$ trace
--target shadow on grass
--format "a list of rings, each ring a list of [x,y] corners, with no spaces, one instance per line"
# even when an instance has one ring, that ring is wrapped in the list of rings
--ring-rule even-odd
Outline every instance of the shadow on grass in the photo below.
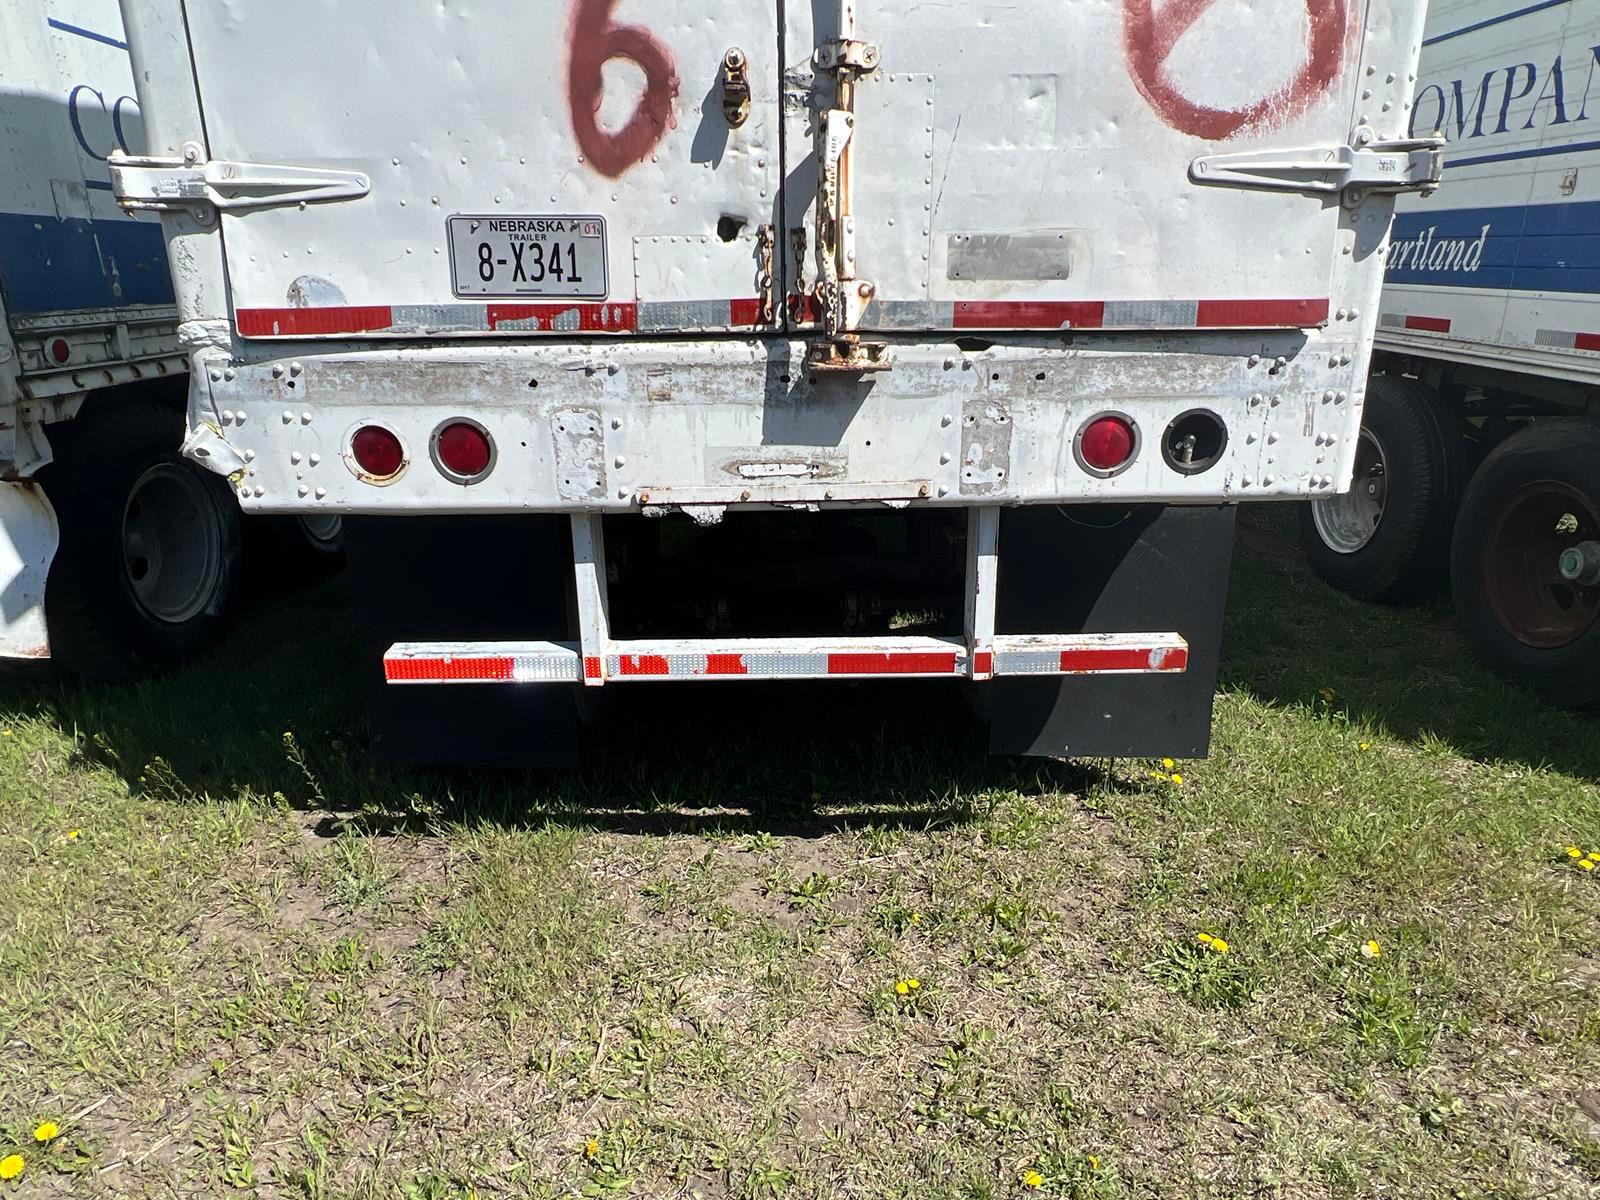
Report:
[[[364,827],[404,831],[445,819],[524,825],[551,821],[637,832],[760,831],[812,837],[871,824],[919,828],[968,820],[995,791],[1086,791],[1105,778],[1099,766],[990,758],[956,684],[930,682],[655,685],[608,689],[605,720],[585,733],[584,766],[576,772],[401,772],[374,765],[368,758],[345,581],[336,579],[296,595],[258,590],[227,642],[201,661],[160,679],[120,688],[89,687],[34,671],[0,678],[0,717],[40,715],[76,737],[84,758],[121,774],[133,786],[178,802],[277,793],[302,810],[358,815]],[[1222,684],[1277,706],[1306,704],[1325,686],[1352,717],[1409,740],[1437,738],[1470,757],[1552,767],[1575,776],[1600,779],[1600,723],[1553,709],[1495,679],[1469,660],[1447,607],[1395,610],[1357,604],[1319,583],[1302,564],[1288,508],[1246,511],[1235,567]],[[330,833],[353,819],[346,816],[323,823]]]
[[[1323,687],[1336,693],[1335,708],[1407,741],[1437,739],[1465,757],[1551,768],[1583,779],[1600,779],[1600,720],[1547,706],[1531,693],[1502,682],[1471,659],[1448,601],[1406,609],[1358,603],[1322,583],[1307,567],[1299,548],[1292,506],[1245,509],[1232,579],[1221,683],[1277,705],[1308,704]]]
[[[584,733],[583,768],[575,771],[395,771],[369,760],[357,677],[355,641],[343,579],[301,593],[260,597],[242,614],[227,642],[202,660],[162,678],[122,687],[89,686],[37,672],[0,679],[0,716],[38,714],[76,736],[84,759],[121,774],[133,787],[179,802],[279,793],[295,808],[339,814],[317,827],[332,834],[356,821],[365,829],[404,832],[444,819],[524,826],[552,821],[631,832],[757,832],[813,837],[868,825],[921,828],[965,821],[996,791],[1080,791],[1100,775],[1088,766],[990,758],[957,685],[933,682],[654,685],[607,689],[604,719]]]

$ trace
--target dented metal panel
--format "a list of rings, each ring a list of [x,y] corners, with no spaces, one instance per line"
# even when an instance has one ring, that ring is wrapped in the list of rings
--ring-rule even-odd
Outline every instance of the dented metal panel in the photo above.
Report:
[[[46,579],[59,543],[59,527],[54,510],[41,488],[33,482],[0,483],[0,658],[40,659],[49,657],[49,640],[44,608]]]

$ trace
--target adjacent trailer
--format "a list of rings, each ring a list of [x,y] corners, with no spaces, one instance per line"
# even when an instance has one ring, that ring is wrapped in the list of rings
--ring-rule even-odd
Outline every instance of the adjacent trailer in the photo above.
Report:
[[[179,318],[159,218],[120,209],[113,195],[109,159],[144,150],[143,122],[116,0],[0,0],[0,333],[0,659],[52,659],[83,674],[119,678],[171,662],[203,645],[221,626],[234,586],[241,534],[240,512],[230,487],[181,453],[186,427],[188,354],[179,341]],[[290,525],[282,552],[337,553],[337,527]]]
[[[1301,526],[1310,560],[1326,579],[1356,596],[1401,600],[1435,589],[1448,572],[1460,621],[1483,661],[1562,705],[1584,708],[1600,700],[1600,132],[1600,17],[1591,6],[1564,0],[1510,6],[1497,0],[1433,0],[1411,130],[1442,133],[1449,141],[1443,188],[1433,198],[1403,198],[1388,251],[1388,280],[1352,493],[1307,507]]]
[[[114,158],[111,175],[125,209],[161,213],[192,365],[187,452],[228,482],[244,512],[340,516],[346,520],[373,730],[380,748],[410,761],[549,762],[567,757],[579,691],[633,682],[882,677],[963,680],[984,690],[997,750],[1051,755],[1202,754],[1206,747],[1236,503],[1338,494],[1351,481],[1394,196],[1438,181],[1438,143],[1408,133],[1423,4],[1309,0],[1246,15],[1237,5],[1114,0],[1049,5],[675,0],[395,2],[358,15],[320,0],[204,4],[125,0],[150,153]]]

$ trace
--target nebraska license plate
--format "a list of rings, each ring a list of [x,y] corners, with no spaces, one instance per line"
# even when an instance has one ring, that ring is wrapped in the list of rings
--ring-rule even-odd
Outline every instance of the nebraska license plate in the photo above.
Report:
[[[603,301],[608,295],[606,268],[606,238],[604,218],[594,216],[455,216],[447,219],[454,295],[461,297],[586,299]]]

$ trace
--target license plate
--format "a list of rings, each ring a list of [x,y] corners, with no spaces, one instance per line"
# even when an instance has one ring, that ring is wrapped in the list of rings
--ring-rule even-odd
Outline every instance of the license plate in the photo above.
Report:
[[[459,297],[604,299],[608,296],[605,219],[595,216],[453,216],[447,219],[454,294]]]

